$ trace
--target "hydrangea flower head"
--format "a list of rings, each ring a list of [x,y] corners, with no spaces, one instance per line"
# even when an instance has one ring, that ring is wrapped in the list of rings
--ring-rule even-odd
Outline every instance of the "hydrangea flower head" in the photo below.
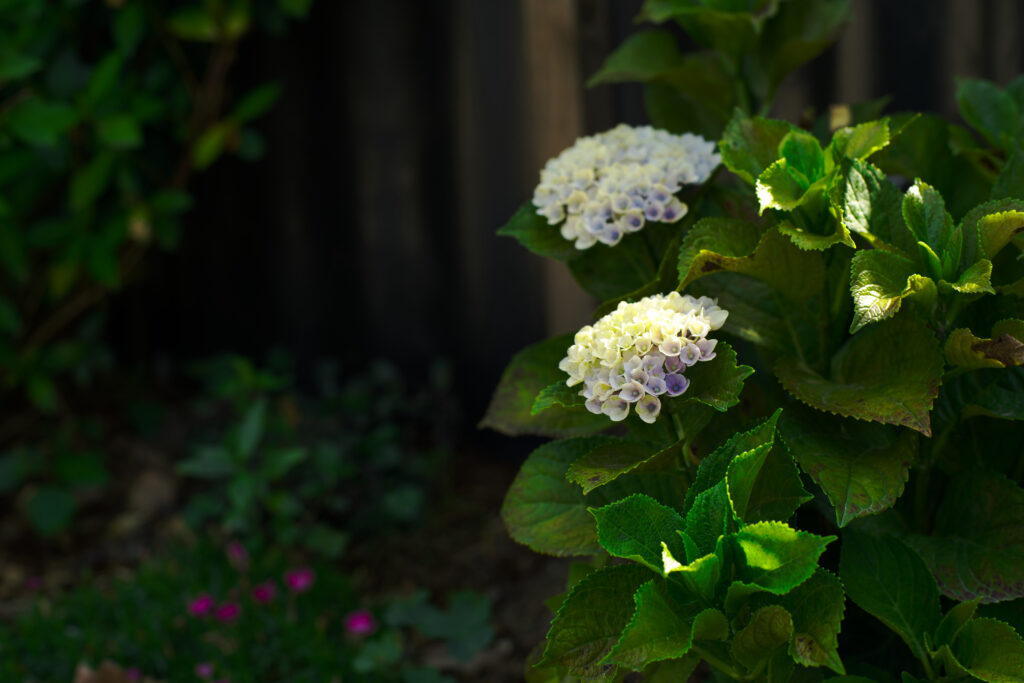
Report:
[[[653,423],[661,411],[660,396],[674,397],[682,394],[690,387],[685,371],[696,363],[714,359],[717,340],[708,338],[709,333],[722,327],[729,313],[708,297],[697,298],[672,292],[667,295],[653,295],[632,303],[621,302],[616,309],[596,322],[579,330],[558,367],[569,375],[567,386],[585,385],[579,394],[585,398],[587,409],[596,414],[604,414],[614,421],[624,420],[632,407],[643,421]]]
[[[546,163],[532,200],[538,212],[551,226],[562,222],[561,235],[580,249],[586,249],[599,242],[610,245],[617,244],[626,233],[640,231],[647,221],[674,223],[685,215],[688,207],[674,196],[684,184],[699,184],[704,182],[721,160],[714,143],[692,134],[676,135],[649,127],[631,127],[624,124],[604,133],[578,139],[574,145]]]

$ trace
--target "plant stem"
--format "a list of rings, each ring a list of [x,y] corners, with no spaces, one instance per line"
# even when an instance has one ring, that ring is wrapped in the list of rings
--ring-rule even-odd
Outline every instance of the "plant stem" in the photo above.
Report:
[[[691,650],[715,668],[736,680],[744,680],[745,676],[741,672],[737,671],[735,667],[719,658],[706,650],[699,645],[695,644],[691,646]]]

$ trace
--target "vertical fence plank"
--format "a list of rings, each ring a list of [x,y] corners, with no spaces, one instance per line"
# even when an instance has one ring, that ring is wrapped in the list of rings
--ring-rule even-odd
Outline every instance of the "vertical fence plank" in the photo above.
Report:
[[[545,162],[573,143],[583,132],[583,88],[579,52],[579,31],[576,0],[523,0],[523,45],[526,69],[527,115],[529,137],[528,166],[540,170]],[[578,288],[563,264],[546,261],[544,269],[546,325],[549,333],[559,333],[579,326],[588,321],[595,302]]]

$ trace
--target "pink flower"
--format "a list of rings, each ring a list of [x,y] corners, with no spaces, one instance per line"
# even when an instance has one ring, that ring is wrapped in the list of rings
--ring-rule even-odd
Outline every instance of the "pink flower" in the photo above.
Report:
[[[207,662],[203,662],[196,665],[194,670],[196,675],[197,676],[203,679],[209,679],[213,675],[214,669],[213,665]]]
[[[262,604],[266,604],[274,600],[276,593],[276,585],[272,580],[268,580],[253,587],[252,592],[252,599],[256,602]]]
[[[308,591],[313,585],[315,581],[315,572],[307,567],[292,569],[286,572],[284,576],[285,583],[289,589],[295,593],[302,593]]]
[[[194,617],[208,616],[215,606],[215,600],[210,594],[204,593],[192,599],[188,604],[188,613]]]
[[[219,621],[227,623],[235,621],[240,616],[241,608],[239,604],[234,602],[225,602],[218,606],[214,613],[214,617]]]
[[[367,635],[376,630],[377,624],[372,614],[366,610],[359,610],[349,613],[344,620],[344,627],[348,633],[359,636]]]
[[[125,671],[125,675],[128,680],[133,682],[141,680],[142,675],[140,670],[136,668],[130,668]]]
[[[233,540],[228,543],[226,550],[226,554],[230,564],[239,572],[246,572],[249,567],[249,555],[245,547],[238,540]]]

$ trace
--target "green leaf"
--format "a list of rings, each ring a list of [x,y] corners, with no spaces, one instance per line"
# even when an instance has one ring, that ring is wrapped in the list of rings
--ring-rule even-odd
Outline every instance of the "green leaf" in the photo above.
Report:
[[[926,562],[944,595],[962,601],[978,599],[982,603],[1004,601],[1024,596],[1024,490],[1001,474],[977,469],[959,473],[953,478],[938,510],[933,532],[930,536],[912,535],[907,540]]]
[[[596,520],[599,543],[610,555],[638,562],[663,575],[663,544],[667,543],[678,552],[683,548],[677,532],[685,528],[685,520],[673,509],[663,505],[646,495],[635,494],[604,507],[588,509]]]
[[[962,294],[996,294],[991,284],[992,262],[986,259],[977,262],[962,273],[956,282],[952,283],[939,282],[940,291],[952,290]]]
[[[1014,139],[1010,144],[1011,152],[992,188],[991,199],[996,200],[1007,198],[1024,197],[1024,148]]]
[[[78,114],[73,108],[65,104],[47,102],[37,97],[27,97],[11,107],[7,114],[7,122],[16,137],[31,145],[49,147],[56,145],[62,136],[74,126],[78,119]]]
[[[123,57],[115,52],[111,52],[98,62],[89,79],[88,85],[79,102],[79,108],[85,112],[91,112],[115,88],[121,76],[124,63]]]
[[[76,212],[82,212],[90,210],[109,185],[110,178],[113,167],[114,157],[108,152],[103,152],[94,157],[90,162],[76,171],[71,177],[70,194],[69,200],[72,210]]]
[[[677,456],[681,449],[682,441],[663,449],[658,449],[644,442],[617,439],[594,449],[571,464],[566,475],[569,480],[580,485],[585,495],[593,490],[610,482],[627,473],[647,464]]]
[[[38,71],[43,66],[42,61],[32,55],[20,54],[15,52],[5,51],[0,54],[0,84],[22,79]]]
[[[787,162],[787,167],[803,185],[808,187],[816,181],[825,176],[825,156],[818,140],[811,134],[799,129],[789,131],[779,144],[779,156]]]
[[[25,511],[31,524],[40,535],[46,537],[52,537],[68,528],[74,516],[77,506],[75,499],[67,489],[52,486],[40,487],[25,503]]]
[[[757,117],[752,118],[737,108],[724,132],[720,147],[723,162],[729,170],[753,186],[761,174],[778,159],[778,150],[780,142],[793,128],[787,122]]]
[[[686,533],[695,543],[700,557],[712,553],[721,537],[735,527],[732,510],[728,495],[726,483],[724,479],[713,486],[697,494],[686,515]]]
[[[719,8],[698,3],[682,2],[675,0],[649,0],[645,3],[641,16],[655,23],[660,23],[672,18],[679,23],[695,41],[701,45],[726,53],[736,58],[741,54],[754,48],[764,17],[768,12],[757,14],[747,11],[739,11],[734,7]],[[773,7],[777,4],[777,0],[764,3]]]
[[[927,659],[928,651],[925,638],[931,635],[941,620],[938,589],[927,568],[919,556],[897,539],[889,537],[874,538],[847,530],[842,536],[840,574],[848,596],[860,607],[877,618],[900,636],[918,659]]]
[[[233,476],[237,472],[238,467],[227,449],[217,446],[199,446],[193,456],[179,463],[176,468],[176,472],[183,475],[206,479],[215,479]]]
[[[1018,106],[1010,95],[991,82],[974,79],[958,79],[956,97],[963,118],[991,144],[1001,148],[1017,134]]]
[[[687,511],[692,508],[698,495],[725,480],[731,463],[738,455],[771,447],[774,442],[776,425],[781,414],[781,408],[770,417],[749,430],[736,434],[702,459],[693,482],[687,491],[683,509]]]
[[[221,155],[231,138],[237,131],[237,124],[232,121],[221,121],[211,125],[199,136],[192,149],[192,160],[195,167],[199,170],[204,170],[214,163]]]
[[[282,90],[281,84],[272,82],[261,85],[248,92],[238,103],[235,107],[232,116],[237,122],[246,123],[263,115],[272,108],[279,98]]]
[[[905,222],[917,241],[926,243],[935,253],[942,253],[953,228],[952,218],[946,210],[944,201],[940,193],[933,187],[918,179],[905,194],[902,204],[902,211]]]
[[[142,5],[135,3],[130,3],[120,7],[114,16],[112,30],[113,37],[119,51],[126,56],[130,56],[134,53],[146,30],[146,22],[145,9]]]
[[[692,560],[687,564],[679,562],[666,543],[662,542],[662,572],[674,581],[679,582],[694,596],[708,602],[714,602],[722,570],[723,561],[720,555],[720,542],[715,543],[716,552],[697,557],[691,557],[700,553],[695,544],[687,550],[687,557]],[[685,546],[694,543],[685,532],[679,532]]]
[[[729,495],[736,515],[746,523],[774,520],[787,521],[800,506],[812,499],[801,484],[800,476],[792,457],[783,443],[776,441],[773,446],[764,453],[749,452],[737,457],[730,465],[727,481]]]
[[[768,605],[756,611],[746,626],[736,633],[732,641],[730,649],[733,659],[748,669],[754,669],[761,661],[771,658],[777,649],[790,643],[793,635],[793,624],[792,617],[786,609],[778,605]]]
[[[142,134],[137,121],[128,115],[121,114],[100,119],[97,123],[97,131],[100,141],[106,146],[117,149],[133,149],[142,144]]]
[[[566,472],[570,464],[595,448],[613,442],[612,437],[589,437],[563,440],[545,444],[531,453],[510,486],[501,509],[501,515],[511,538],[539,552],[559,556],[595,554],[601,552],[594,519],[587,509],[589,503],[578,487],[566,480]]]
[[[744,274],[763,281],[771,286],[791,302],[801,302],[824,287],[824,268],[820,254],[801,251],[774,227],[763,233],[753,224],[733,219],[707,218],[700,220],[685,237],[680,254],[679,269],[681,290],[697,279],[716,272],[726,271]]]
[[[837,523],[841,528],[857,517],[875,514],[891,507],[903,492],[910,466],[916,457],[918,440],[912,431],[836,417],[808,411],[788,412],[780,427],[780,434],[795,456],[801,467],[825,493],[835,509]]]
[[[639,670],[650,663],[685,656],[691,647],[693,631],[693,620],[700,607],[693,605],[685,605],[683,614],[677,613],[672,604],[661,592],[653,580],[642,585],[635,594],[635,610],[621,637],[603,661],[628,669]]]
[[[170,16],[167,22],[171,32],[175,37],[185,40],[201,42],[235,41],[247,32],[250,22],[249,8],[247,3],[232,3],[220,22],[211,9],[200,7],[185,7],[175,10]]]
[[[238,453],[245,458],[251,457],[263,436],[265,426],[267,407],[267,399],[261,398],[252,404],[248,409],[239,427],[237,438],[237,445]]]
[[[513,237],[523,246],[537,255],[561,261],[567,261],[578,256],[581,252],[575,248],[574,243],[561,236],[559,225],[549,225],[547,219],[537,214],[537,210],[534,204],[527,202],[516,213],[497,233],[499,235]]]
[[[778,87],[792,70],[812,59],[826,49],[833,41],[836,32],[849,15],[849,0],[788,0],[778,4],[777,11],[772,3],[762,7],[759,13],[764,21],[763,32],[756,51],[746,59],[744,64],[753,88],[767,104],[771,102]]]
[[[618,298],[651,284],[658,276],[660,266],[656,259],[667,250],[673,235],[678,235],[681,226],[673,224],[647,224],[641,232],[624,235],[621,241],[613,247],[599,244],[584,250],[576,250],[576,254],[568,263],[571,275],[586,292],[601,300]],[[673,289],[676,284],[674,277],[665,289]],[[654,293],[661,292],[663,288],[657,288]],[[557,232],[557,227],[547,226]]]
[[[842,160],[840,167],[840,178],[830,195],[833,204],[841,208],[841,219],[845,227],[852,232],[881,240],[885,244],[902,251],[905,256],[912,256],[916,250],[916,241],[903,222],[901,208],[901,196],[895,185],[888,180],[883,172],[875,166],[863,160]]]
[[[286,14],[294,18],[299,19],[305,18],[308,14],[312,4],[312,0],[277,0],[278,7]]]
[[[893,317],[900,309],[904,300],[918,300],[927,308],[934,304],[936,297],[936,285],[930,278],[917,273],[917,267],[911,260],[890,252],[878,250],[857,251],[851,262],[850,292],[854,303],[854,316],[850,326],[850,332],[855,333],[866,325]]]
[[[902,315],[866,328],[848,340],[833,359],[830,377],[824,377],[794,358],[781,359],[776,365],[776,373],[784,388],[805,404],[822,411],[858,419],[905,426],[931,436],[931,426],[929,412],[937,395],[944,365],[943,355],[936,339],[924,324],[910,316]]]
[[[587,87],[592,87],[599,84],[637,81],[647,82],[655,79],[683,63],[684,58],[677,45],[676,39],[671,33],[661,30],[650,30],[631,35],[607,58],[601,69],[588,80]]]
[[[301,445],[289,448],[273,449],[266,451],[264,463],[261,469],[261,476],[267,481],[273,482],[281,478],[298,465],[308,458],[309,451]]]
[[[841,582],[828,571],[818,568],[812,576],[787,594],[781,596],[755,595],[752,600],[753,609],[762,604],[778,604],[787,609],[793,618],[794,635],[788,651],[795,661],[806,666],[826,666],[841,675],[846,673],[837,651],[837,639],[843,616],[845,598]]]
[[[0,336],[12,337],[16,335],[20,332],[22,325],[22,320],[16,308],[11,302],[4,298],[0,297]]]
[[[576,676],[593,678],[614,672],[615,664],[601,664],[615,646],[634,613],[634,592],[651,577],[647,569],[634,565],[622,565],[599,570],[587,576],[574,586],[558,611],[547,635],[547,644],[540,666],[563,666]]]
[[[730,78],[718,54],[704,52],[685,54],[680,64],[645,84],[643,88],[644,105],[653,126],[678,134],[690,132],[702,135],[707,139],[719,139],[731,115],[735,102],[735,94],[729,89],[721,87],[721,83]]]
[[[951,645],[960,631],[966,623],[973,619],[977,611],[978,605],[976,601],[961,602],[954,606],[943,616],[934,633],[934,645],[937,649],[944,645]]]
[[[991,259],[1020,232],[1020,214],[1024,214],[1024,200],[1009,198],[985,202],[971,209],[964,217],[961,223],[961,228],[964,233],[963,260],[964,264],[973,264],[981,259]]]
[[[574,387],[568,387],[564,381],[558,381],[544,388],[536,397],[531,408],[531,415],[536,415],[549,408],[560,406],[568,408],[574,408],[584,406],[585,400],[579,393],[580,389],[578,385]]]
[[[611,423],[607,416],[590,414],[586,409],[569,409],[557,406],[549,408],[534,417],[531,412],[535,399],[542,390],[559,381],[564,384],[566,377],[557,367],[573,340],[573,334],[565,334],[531,345],[514,356],[502,376],[484,416],[479,424],[480,428],[490,428],[510,436],[530,434],[552,437],[575,436],[587,434],[610,427]]]
[[[850,127],[841,128],[834,133],[828,149],[837,165],[844,159],[862,162],[876,152],[886,147],[890,141],[888,119],[882,119],[863,123]]]
[[[785,158],[780,158],[761,173],[756,182],[756,191],[759,203],[759,213],[763,214],[768,208],[790,211],[805,203],[811,195],[809,191],[811,181],[807,181],[800,171],[793,168]]]
[[[815,571],[820,555],[835,536],[822,537],[808,532],[796,530],[781,522],[760,522],[742,528],[731,537],[740,550],[742,558],[735,575],[738,580],[755,585],[762,589],[775,594],[785,594],[808,579]]]
[[[966,623],[960,631],[951,647],[951,651],[960,665],[976,678],[991,683],[1024,683],[1024,641],[1011,627],[997,620],[986,618],[977,618]]]

